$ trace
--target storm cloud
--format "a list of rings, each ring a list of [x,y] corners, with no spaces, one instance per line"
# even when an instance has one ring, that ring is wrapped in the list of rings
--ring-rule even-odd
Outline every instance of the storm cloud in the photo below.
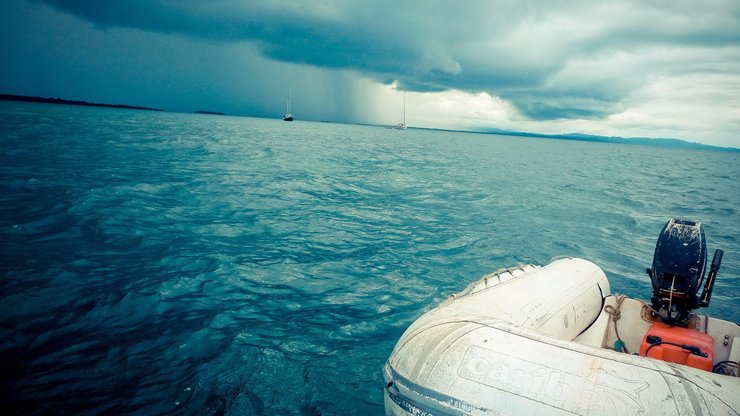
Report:
[[[323,68],[352,69],[380,82],[397,81],[399,88],[412,91],[438,91],[452,89],[473,92],[486,92],[510,101],[529,118],[540,119],[604,117],[622,110],[622,101],[651,78],[691,72],[723,71],[738,74],[738,61],[723,69],[723,56],[706,56],[708,51],[729,48],[736,54],[740,39],[740,3],[733,1],[694,2],[682,1],[624,1],[604,2],[582,1],[470,1],[462,3],[443,1],[233,1],[190,2],[143,0],[104,2],[92,0],[47,0],[53,7],[88,20],[101,28],[126,27],[168,34],[176,33],[217,42],[254,41],[265,56],[279,61],[307,64]],[[705,54],[703,62],[696,62],[696,52]]]
[[[671,117],[664,97],[651,96],[645,92],[671,85],[697,93],[689,96],[666,91],[677,99],[691,101],[700,108],[710,106],[726,115],[711,120],[724,126],[722,143],[733,139],[732,127],[740,120],[737,103],[740,80],[740,1],[620,1],[600,2],[572,0],[552,1],[381,1],[212,0],[208,2],[163,0],[96,1],[92,0],[32,0],[36,4],[90,23],[101,37],[114,36],[120,30],[150,33],[219,50],[242,48],[268,62],[332,71],[331,76],[355,77],[419,95],[409,97],[410,104],[432,96],[427,93],[455,92],[443,99],[458,100],[462,91],[471,100],[483,93],[494,112],[505,111],[507,115],[488,121],[502,127],[533,126],[540,121],[558,121],[558,125],[578,129],[574,121],[606,123],[591,133],[620,134],[620,129],[641,118]],[[663,130],[680,137],[700,139],[715,134],[696,126],[684,130]],[[650,131],[637,129],[631,132],[644,135]],[[649,106],[651,100],[662,103],[656,107]],[[486,119],[475,122],[485,127]],[[675,102],[678,107],[691,104]]]

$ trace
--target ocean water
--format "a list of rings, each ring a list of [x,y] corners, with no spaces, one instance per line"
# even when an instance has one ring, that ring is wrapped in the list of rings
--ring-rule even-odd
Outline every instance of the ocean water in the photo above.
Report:
[[[649,300],[650,282],[644,270],[650,266],[657,235],[670,216],[703,222],[709,249],[724,248],[724,258],[708,314],[740,322],[740,213],[740,153],[540,139],[422,130],[399,131],[377,127],[51,105],[0,102],[0,407],[5,414],[362,415],[383,413],[381,368],[402,332],[420,315],[487,272],[524,263],[545,264],[557,256],[577,256],[596,262],[608,275],[613,291]]]

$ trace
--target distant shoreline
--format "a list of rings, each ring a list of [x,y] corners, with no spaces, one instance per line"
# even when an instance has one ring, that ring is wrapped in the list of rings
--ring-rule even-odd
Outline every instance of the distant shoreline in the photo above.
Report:
[[[194,111],[195,114],[199,114],[216,115],[226,115],[225,113],[221,112],[210,111],[204,110],[198,110]]]
[[[155,111],[166,111],[161,109],[120,104],[91,103],[84,101],[69,100],[58,98],[50,98],[18,95],[6,94],[0,94],[0,100],[10,101],[31,102],[40,103],[73,105],[84,106],[101,107],[138,110]]]
[[[410,129],[454,132],[478,134],[484,134],[530,138],[559,140],[606,143],[652,146],[654,147],[714,150],[721,151],[740,152],[740,148],[711,145],[670,138],[623,137],[590,135],[579,133],[555,134],[548,134],[513,131],[495,129],[469,130],[447,129],[419,127],[410,127]]]
[[[579,133],[557,134],[546,134],[485,128],[480,130],[469,130],[416,127],[410,127],[410,129],[467,133],[478,134],[486,134],[519,137],[577,141],[655,146],[659,147],[672,148],[701,149],[740,152],[740,148],[702,144],[679,139],[667,138],[626,137],[592,135]],[[58,98],[51,98],[6,94],[0,94],[0,100],[10,101],[73,105],[84,106],[140,110],[165,112],[167,110],[138,106],[119,104],[91,103],[84,101],[69,100]],[[225,113],[205,110],[195,110],[194,114],[221,115],[226,115]],[[376,126],[380,125],[361,123],[347,123],[357,125]],[[325,119],[321,123],[329,123]],[[245,116],[249,117],[261,117],[257,116]],[[264,117],[271,119],[273,117]]]

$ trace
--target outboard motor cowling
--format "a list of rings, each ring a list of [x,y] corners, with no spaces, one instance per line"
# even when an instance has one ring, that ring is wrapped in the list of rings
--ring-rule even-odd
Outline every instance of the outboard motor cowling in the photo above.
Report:
[[[706,264],[707,250],[702,223],[671,218],[663,228],[658,239],[653,260],[652,269],[646,269],[652,281],[652,306],[664,323],[685,326],[687,323],[690,311],[701,306],[698,293],[704,278]]]

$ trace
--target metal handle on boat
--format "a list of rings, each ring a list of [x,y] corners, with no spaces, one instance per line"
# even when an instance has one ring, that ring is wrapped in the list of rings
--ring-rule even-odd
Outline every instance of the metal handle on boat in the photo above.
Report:
[[[717,273],[720,267],[723,254],[723,250],[717,249],[715,252],[711,265],[710,269],[701,298],[700,305],[702,307],[707,307],[710,301]]]

